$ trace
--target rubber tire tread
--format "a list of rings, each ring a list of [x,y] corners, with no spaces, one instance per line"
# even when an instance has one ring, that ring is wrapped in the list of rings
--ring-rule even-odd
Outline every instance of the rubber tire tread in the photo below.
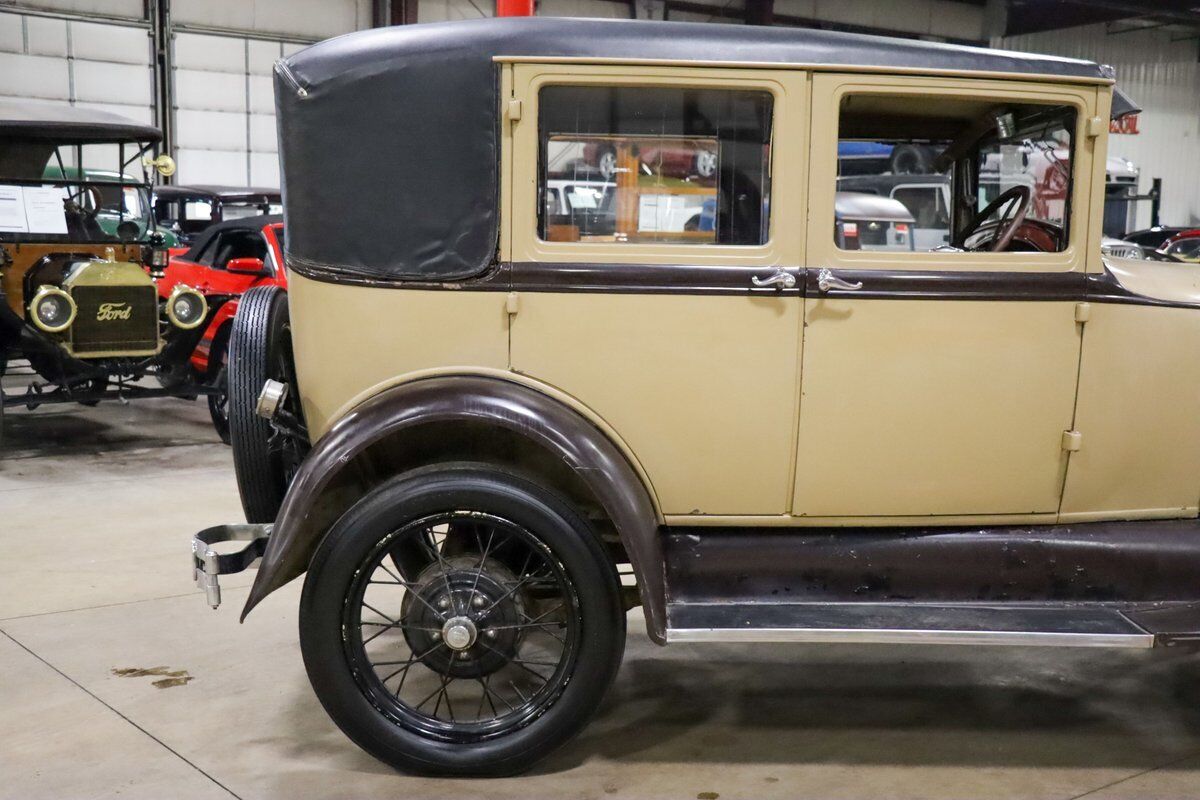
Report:
[[[269,523],[274,521],[286,493],[287,485],[278,461],[270,456],[268,445],[272,432],[271,424],[256,414],[258,396],[269,377],[268,364],[272,333],[280,313],[286,323],[288,313],[286,293],[276,285],[253,287],[242,295],[234,319],[229,342],[228,375],[228,409],[233,457],[239,491],[247,523]]]

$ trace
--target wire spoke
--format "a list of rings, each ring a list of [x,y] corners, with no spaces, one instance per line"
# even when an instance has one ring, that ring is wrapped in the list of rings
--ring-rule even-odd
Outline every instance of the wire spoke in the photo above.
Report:
[[[479,563],[476,570],[476,574],[471,588],[470,597],[473,598],[477,589],[479,580],[485,563],[495,536],[494,528],[490,530],[487,545],[482,548],[482,552]]]
[[[441,547],[437,545],[435,540],[433,548],[439,567],[450,603],[455,615],[461,615],[452,586],[451,585],[449,575],[443,555],[442,550],[448,540],[448,532],[447,536],[443,538]]]
[[[398,584],[403,586],[408,589],[410,594],[434,614],[437,619],[445,621],[446,617],[442,612],[432,606],[419,592],[412,589],[410,582],[403,581],[400,577],[396,575],[381,561],[379,565],[385,572],[395,578]]]
[[[480,644],[489,651],[505,658],[506,662],[514,664],[528,672],[541,680],[543,686],[549,683],[549,677],[540,674],[528,666],[520,659],[514,658],[510,658],[481,641]],[[558,667],[557,663],[548,666]]]
[[[397,620],[373,607],[364,600],[362,606],[372,611],[385,619],[394,626],[400,624]],[[360,624],[366,624],[365,622]]]
[[[539,576],[535,574],[529,574],[522,578],[512,587],[479,613],[479,617],[485,616],[501,602],[509,597],[513,594],[520,588],[532,580],[543,577],[553,580],[552,576]],[[526,569],[529,560],[532,556],[532,551],[526,559]],[[522,575],[526,571],[523,568]]]
[[[420,702],[416,704],[415,708],[419,710],[431,699],[432,699],[440,693],[450,678],[449,674],[447,674],[442,677],[442,684],[436,688]],[[436,708],[435,710],[435,716],[436,714]]]

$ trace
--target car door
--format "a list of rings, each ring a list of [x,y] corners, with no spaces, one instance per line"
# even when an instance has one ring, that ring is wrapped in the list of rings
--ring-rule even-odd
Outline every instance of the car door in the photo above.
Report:
[[[500,244],[511,272],[511,370],[561,394],[608,429],[647,476],[668,520],[785,515],[789,506],[799,367],[801,227],[781,223],[802,213],[803,140],[807,90],[803,74],[787,71],[518,64],[505,74],[510,99],[504,159],[511,172],[508,239]],[[611,216],[582,219],[554,212],[546,193],[567,181],[612,193]]]
[[[1084,133],[1095,104],[1095,89],[947,79],[893,78],[823,74],[814,76],[808,263],[794,509],[797,516],[832,522],[992,516],[1011,519],[1054,519],[1061,499],[1076,389],[1081,337],[1075,309],[1083,294],[1093,140]],[[1074,193],[1061,249],[1050,252],[865,252],[840,249],[835,243],[833,207],[839,138],[894,140],[898,131],[949,141],[992,108],[1013,108],[1022,120],[1039,114],[1040,105],[1074,117],[1065,134],[1073,138]],[[1023,160],[1019,144],[996,144],[1004,164],[1019,170]],[[981,152],[977,158],[992,163],[998,154]],[[921,113],[911,113],[919,97]]]

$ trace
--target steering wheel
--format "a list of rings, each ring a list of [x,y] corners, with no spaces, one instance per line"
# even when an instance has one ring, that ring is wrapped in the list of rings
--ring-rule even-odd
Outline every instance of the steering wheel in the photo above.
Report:
[[[1001,211],[997,229],[992,235],[989,251],[1000,252],[1005,250],[1011,242],[1017,230],[1023,222],[1031,204],[1032,192],[1028,186],[1017,185],[1003,192],[975,215],[957,238],[954,244],[958,247],[963,247],[966,241],[979,230],[986,221],[994,214]],[[1008,221],[1004,222],[1012,203],[1016,203],[1015,210]]]

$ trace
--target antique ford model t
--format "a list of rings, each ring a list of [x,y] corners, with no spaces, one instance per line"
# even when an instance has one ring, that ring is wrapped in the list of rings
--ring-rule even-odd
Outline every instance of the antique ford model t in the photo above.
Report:
[[[152,151],[162,137],[158,129],[103,111],[28,103],[0,102],[0,375],[29,377],[26,388],[0,398],[0,408],[66,402],[90,403],[112,397],[191,396],[217,391],[187,363],[204,331],[204,324],[220,302],[184,284],[174,285],[168,296],[161,297],[154,281],[168,262],[165,242],[155,229],[148,198],[152,169],[170,175],[175,167],[169,156],[153,157]],[[158,379],[155,386],[138,383],[143,378]]]
[[[304,572],[299,638],[311,684],[330,715],[355,742],[391,765],[447,775],[519,771],[582,728],[613,679],[624,651],[626,609],[640,604],[653,642],[902,642],[1145,648],[1196,641],[1200,623],[1200,273],[1182,265],[1102,258],[1100,243],[1108,119],[1134,110],[1104,66],[1073,60],[824,32],[680,24],[538,19],[422,26],[360,33],[316,45],[277,64],[276,85],[288,235],[289,290],[252,289],[235,320],[230,368],[234,447],[258,445],[260,471],[238,470],[250,524],[206,529],[192,543],[197,579],[218,604],[220,575],[262,560],[242,614]],[[932,171],[950,176],[945,242],[932,250],[849,247],[834,223],[840,141],[930,148]],[[703,170],[666,153],[713,153]],[[587,154],[613,153],[607,176]],[[240,551],[216,543],[248,538]]]

